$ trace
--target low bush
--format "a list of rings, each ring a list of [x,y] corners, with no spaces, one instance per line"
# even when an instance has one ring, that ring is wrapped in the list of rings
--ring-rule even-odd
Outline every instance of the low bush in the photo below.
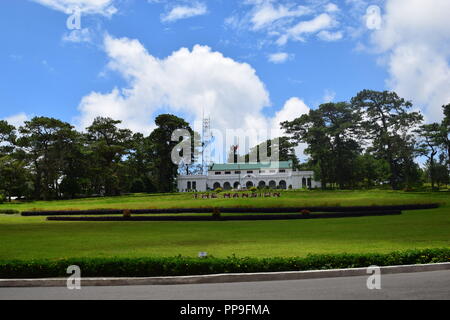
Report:
[[[221,213],[219,208],[214,208],[212,214],[213,219],[216,220],[220,220],[221,218]]]
[[[19,214],[20,212],[21,211],[10,209],[0,209],[0,214],[12,215],[13,214]]]
[[[62,216],[51,216],[47,217],[47,221],[98,221],[96,222],[105,221],[184,221],[227,221],[272,220],[310,219],[335,218],[347,218],[368,216],[395,215],[401,214],[401,210],[383,211],[353,212],[341,213],[337,212],[327,213],[317,213],[313,215],[309,214],[264,214],[234,215],[222,216],[219,208],[213,210],[212,216],[196,215],[166,216],[153,215],[151,216],[135,216],[131,217],[109,216],[90,216],[86,217]]]
[[[123,213],[123,218],[128,219],[126,218],[131,218],[131,210],[124,210]]]
[[[81,267],[81,277],[138,277],[194,275],[226,273],[277,272],[286,271],[321,270],[339,268],[348,268],[367,267],[373,265],[379,266],[421,264],[444,262],[450,262],[450,248],[442,248],[440,249],[431,249],[400,251],[383,254],[372,253],[368,254],[344,254],[310,255],[306,257],[240,258],[234,256],[226,258],[217,258],[211,257],[204,259],[185,257],[180,256],[176,257],[116,258],[94,258],[86,259],[80,258],[56,260],[8,261],[0,262],[0,278],[6,279],[19,278],[34,278],[67,277],[67,266],[76,265]]]
[[[319,212],[351,212],[374,211],[407,210],[421,210],[438,208],[440,204],[434,203],[436,204],[429,203],[431,204],[417,204],[395,205],[380,206],[376,205],[368,206],[352,206],[348,207],[334,206],[293,207],[234,207],[222,207],[218,209],[223,213],[297,213],[304,209],[314,213]],[[87,216],[93,215],[97,216],[104,215],[122,215],[124,210],[110,209],[99,209],[97,210],[83,210],[61,211],[26,211],[22,212],[22,216],[69,216],[73,215],[80,216],[80,215]],[[180,208],[158,209],[131,209],[131,213],[134,215],[145,214],[166,214],[189,213],[210,213],[212,208],[213,207],[205,207],[201,208]]]
[[[311,214],[310,210],[304,209],[301,211],[301,214],[305,216],[309,216]]]

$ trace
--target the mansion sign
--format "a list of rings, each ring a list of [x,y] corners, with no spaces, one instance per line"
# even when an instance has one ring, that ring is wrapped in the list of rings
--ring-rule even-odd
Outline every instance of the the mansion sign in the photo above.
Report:
[[[267,192],[261,193],[253,192],[251,193],[224,193],[220,196],[219,194],[215,193],[211,193],[201,194],[195,193],[193,197],[196,199],[216,199],[221,197],[224,198],[256,198],[261,197],[268,198],[273,197],[277,198],[281,197],[281,193],[279,192]]]

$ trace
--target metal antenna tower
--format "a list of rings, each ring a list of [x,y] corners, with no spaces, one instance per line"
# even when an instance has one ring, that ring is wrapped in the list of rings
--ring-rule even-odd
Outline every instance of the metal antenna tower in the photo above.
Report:
[[[202,125],[202,164],[203,174],[207,174],[209,165],[211,164],[211,151],[210,147],[212,142],[211,123],[211,121],[210,117],[207,117],[203,116]]]

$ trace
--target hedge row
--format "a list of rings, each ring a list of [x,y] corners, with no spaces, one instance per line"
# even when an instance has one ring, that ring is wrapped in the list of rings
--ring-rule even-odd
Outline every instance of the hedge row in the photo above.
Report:
[[[12,215],[13,214],[19,214],[20,212],[21,211],[10,209],[1,209],[0,212],[0,214]]]
[[[358,206],[346,207],[336,206],[332,207],[328,206],[304,207],[243,207],[217,208],[223,213],[297,213],[303,210],[307,210],[311,212],[350,212],[373,211],[406,210],[417,210],[438,208],[440,204],[410,204],[408,205],[372,206]],[[22,212],[22,216],[37,216],[80,215],[101,215],[122,214],[125,209],[113,209],[109,210],[89,210],[67,211],[36,211]],[[214,208],[212,207],[205,207],[203,208],[182,208],[160,209],[138,209],[130,210],[132,214],[161,214],[196,213],[211,213]]]
[[[136,216],[132,217],[114,216],[88,217],[47,217],[47,221],[95,221],[99,222],[106,221],[239,221],[274,220],[290,220],[307,219],[330,218],[345,218],[354,217],[371,216],[398,215],[402,212],[397,210],[398,211],[379,211],[339,213],[323,213],[303,215],[299,214],[291,214],[287,215],[283,214],[271,215],[270,214],[260,215],[255,214],[251,215],[229,216],[223,216],[218,217],[212,216],[149,216],[142,217]]]
[[[377,266],[419,264],[443,262],[450,262],[450,248],[413,250],[393,252],[386,254],[346,254],[312,255],[302,258],[297,257],[289,258],[239,258],[235,257],[223,258],[190,258],[181,256],[162,258],[113,258],[69,259],[53,261],[48,260],[38,261],[20,261],[0,262],[0,278],[6,279],[19,278],[34,278],[67,277],[66,269],[72,264],[81,267],[81,277],[140,277],[197,275],[208,274],[231,273],[275,272],[286,271],[321,270],[339,268],[346,268],[367,267],[373,265]]]

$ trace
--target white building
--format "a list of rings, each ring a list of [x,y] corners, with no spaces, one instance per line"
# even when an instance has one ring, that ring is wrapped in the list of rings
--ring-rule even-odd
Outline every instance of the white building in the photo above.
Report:
[[[272,189],[285,189],[316,188],[321,187],[321,183],[314,180],[314,175],[313,171],[298,171],[294,169],[292,161],[283,161],[279,162],[259,163],[238,163],[216,164],[210,166],[207,175],[179,175],[177,181],[178,189],[180,192],[197,191],[206,191],[221,188],[225,190],[238,189],[248,189],[254,186],[261,188],[268,187]]]

